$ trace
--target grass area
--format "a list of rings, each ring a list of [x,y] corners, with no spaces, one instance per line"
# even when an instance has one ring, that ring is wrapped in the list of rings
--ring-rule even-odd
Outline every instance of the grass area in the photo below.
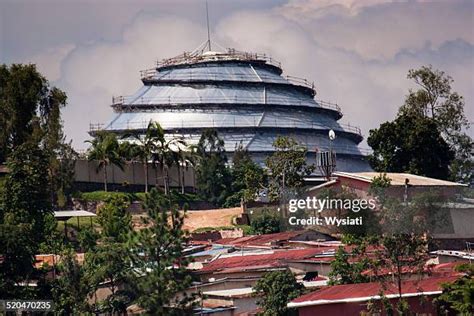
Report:
[[[134,201],[144,201],[145,199],[146,193],[142,192],[133,193],[119,192],[94,191],[92,192],[79,192],[74,195],[74,197],[81,199],[85,201],[96,202],[105,201],[113,197],[122,197],[131,202]],[[188,193],[183,194],[176,191],[172,191],[171,194],[174,200],[178,201],[182,203],[188,203],[193,202],[199,200],[196,194]],[[164,193],[160,192],[161,193],[164,197]]]
[[[195,230],[194,229],[194,233],[200,233],[216,231],[227,230],[233,230],[237,228],[238,227],[232,226],[220,226],[216,227],[202,227]]]
[[[91,218],[89,217],[80,217],[78,218],[70,218],[67,222],[68,229],[69,228],[73,228],[77,231],[84,228],[89,227],[90,227],[91,223]],[[64,230],[64,221],[58,221],[58,224],[56,228],[58,231],[63,232]],[[100,226],[99,225],[96,220],[96,217],[92,217],[92,224],[94,228],[98,228]],[[79,221],[79,227],[78,224],[78,219]]]

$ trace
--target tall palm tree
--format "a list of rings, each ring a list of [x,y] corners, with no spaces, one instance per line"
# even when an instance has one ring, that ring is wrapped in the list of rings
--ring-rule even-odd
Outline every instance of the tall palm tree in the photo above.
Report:
[[[107,166],[112,165],[116,165],[123,171],[123,160],[120,154],[119,145],[118,141],[115,134],[104,131],[99,131],[95,137],[92,141],[85,141],[91,144],[91,148],[89,149],[88,156],[88,161],[98,161],[98,165],[96,171],[99,172],[103,168],[104,186],[104,190],[107,191],[108,176],[107,173]]]
[[[165,195],[166,194],[170,193],[169,182],[169,168],[176,164],[179,167],[181,160],[181,153],[186,146],[186,143],[182,137],[173,137],[167,138],[163,137],[157,144],[155,153],[154,151],[153,159],[154,163],[158,163],[160,167],[162,175],[164,174],[163,182],[165,191]]]
[[[160,124],[156,122],[150,120],[144,133],[126,133],[123,138],[133,138],[141,149],[137,156],[141,161],[143,165],[145,176],[145,191],[147,194],[148,190],[149,179],[148,172],[149,162],[153,160],[154,154],[157,150],[157,144],[164,141],[164,132]]]

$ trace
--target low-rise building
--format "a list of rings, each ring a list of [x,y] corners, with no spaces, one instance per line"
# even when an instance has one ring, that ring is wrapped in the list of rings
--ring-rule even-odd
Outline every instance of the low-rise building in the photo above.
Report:
[[[358,315],[368,310],[370,304],[374,304],[381,303],[381,292],[394,305],[399,299],[399,291],[397,286],[393,283],[385,284],[385,286],[377,282],[365,283],[342,285],[329,286],[302,296],[295,299],[288,304],[288,307],[298,309],[298,316],[327,315],[332,315],[347,316]],[[443,277],[436,277],[415,281],[411,280],[402,282],[401,293],[401,297],[407,301],[410,306],[410,310],[421,315],[435,315],[436,311],[432,303],[433,299],[442,293],[441,284],[456,280],[457,276],[445,276]]]

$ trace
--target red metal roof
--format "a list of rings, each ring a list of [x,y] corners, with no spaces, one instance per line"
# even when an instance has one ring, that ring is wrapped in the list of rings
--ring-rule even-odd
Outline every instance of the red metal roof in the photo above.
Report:
[[[215,241],[215,243],[226,245],[241,246],[269,246],[276,242],[287,241],[305,232],[303,229],[299,231],[291,231],[269,234],[250,236],[235,238],[225,238]]]
[[[329,286],[294,299],[291,303],[314,302],[314,305],[336,303],[333,301],[342,302],[348,300],[360,298],[369,300],[371,297],[379,295],[382,290],[385,295],[398,295],[398,287],[393,283],[386,284],[386,289],[383,289],[381,284],[377,282],[373,282],[371,283],[366,283],[342,285]],[[444,277],[436,277],[425,279],[418,281],[411,280],[402,282],[402,295],[440,291],[441,289],[441,283],[451,282],[457,279],[457,276],[448,276]]]
[[[452,262],[448,263],[428,265],[424,267],[420,270],[420,269],[416,267],[404,266],[401,267],[401,274],[412,274],[420,272],[426,273],[430,273],[437,276],[448,275],[459,275],[462,273],[458,273],[453,269],[461,263],[458,262]],[[362,272],[363,275],[372,276],[378,276],[391,275],[397,272],[396,267],[390,268],[392,269],[386,268],[382,268],[377,271],[371,270],[367,270]]]
[[[236,256],[218,259],[211,262],[204,266],[199,272],[213,272],[225,270],[234,271],[238,268],[242,269],[250,267],[257,267],[261,268],[266,267],[279,267],[286,266],[286,261],[293,260],[298,260],[310,258],[327,250],[325,246],[324,248],[311,248],[291,250],[276,251],[271,254],[260,254]]]

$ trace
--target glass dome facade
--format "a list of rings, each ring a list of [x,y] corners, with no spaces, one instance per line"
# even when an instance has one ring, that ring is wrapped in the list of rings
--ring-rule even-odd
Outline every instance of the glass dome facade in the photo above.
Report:
[[[115,116],[103,129],[120,134],[132,130],[138,132],[145,130],[150,120],[159,122],[169,136],[184,136],[189,145],[198,142],[203,129],[210,128],[216,129],[225,142],[226,150],[231,158],[234,149],[240,144],[249,151],[256,162],[263,163],[265,158],[274,151],[272,143],[279,136],[290,136],[308,148],[308,159],[314,163],[316,150],[325,150],[332,146],[337,153],[338,171],[361,171],[370,169],[357,145],[363,140],[360,129],[339,123],[343,113],[337,105],[315,100],[316,91],[313,84],[303,79],[282,75],[282,69],[279,63],[264,55],[239,52],[232,49],[225,52],[186,53],[177,57],[158,62],[155,68],[140,72],[143,86],[131,96],[114,97],[112,101]],[[337,137],[331,146],[328,138],[328,133],[332,128],[336,133]]]

